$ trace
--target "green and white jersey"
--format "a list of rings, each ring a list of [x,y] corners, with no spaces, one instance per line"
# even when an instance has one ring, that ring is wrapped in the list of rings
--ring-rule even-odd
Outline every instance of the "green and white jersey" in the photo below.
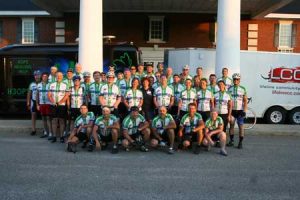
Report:
[[[80,76],[81,80],[82,84],[84,80],[83,73],[79,73],[75,72],[73,76]]]
[[[67,79],[67,78],[62,81],[66,84],[67,84],[68,89],[69,89],[74,86],[74,81],[73,83],[72,79]]]
[[[214,85],[208,85],[207,88],[209,90],[213,93],[211,94],[214,94],[220,91],[220,90],[217,84],[216,85],[212,86]]]
[[[49,90],[49,85],[50,84],[41,82],[37,85],[37,89],[39,96],[38,95],[39,100],[39,104],[50,104],[50,102],[47,95]]]
[[[87,92],[88,92],[89,88],[89,87],[91,83],[82,82],[80,86],[85,89],[83,90]]]
[[[32,82],[29,86],[28,91],[32,92],[31,93],[31,100],[36,101],[37,91],[37,87],[39,83],[35,82]]]
[[[182,76],[181,80],[183,84],[184,84],[187,79],[193,80],[193,77],[192,76],[188,74],[189,75],[183,76]]]
[[[128,80],[123,79],[119,81],[117,86],[119,87],[121,95],[123,98],[125,95],[127,90],[131,88],[132,84],[132,78],[131,78]]]
[[[228,89],[229,94],[230,93],[231,94],[233,102],[233,106],[232,110],[243,110],[244,108],[244,100],[243,102],[244,96],[247,96],[247,92],[245,87],[241,86],[236,86],[234,85],[232,86]]]
[[[180,122],[180,126],[184,128],[184,132],[187,134],[191,133],[193,129],[197,127],[198,125],[199,127],[200,122],[203,120],[201,115],[199,113],[195,113],[194,117],[193,118],[189,116],[189,113],[185,114],[182,118]]]
[[[206,122],[205,123],[205,127],[209,129],[210,131],[218,129],[219,126],[224,124],[222,119],[219,115],[214,122],[211,118],[208,118]]]
[[[48,78],[48,83],[51,83],[56,82],[56,76],[52,76],[51,73]]]
[[[111,114],[110,115],[108,119],[105,119],[103,115],[98,117],[96,120],[94,125],[97,126],[98,126],[98,130],[101,135],[106,136],[110,135],[111,133],[111,132],[107,130],[107,126],[111,126],[115,123],[118,122],[118,118],[115,115]]]
[[[228,102],[232,100],[231,94],[226,91],[220,92],[222,91],[220,91],[214,94],[216,104],[215,107],[218,111],[219,114],[228,114]]]
[[[112,107],[114,107],[113,106],[117,100],[121,95],[120,96],[120,91],[119,87],[115,84],[110,84],[112,85],[106,84],[102,86],[100,92],[100,96],[103,96],[105,101],[105,106]]]
[[[165,117],[163,118],[160,116],[159,115],[154,118],[151,125],[152,125],[152,127],[156,129],[158,133],[163,134],[164,130],[164,127],[169,125],[173,120],[174,123],[174,120],[172,116],[172,115],[167,113]]]
[[[224,81],[226,86],[226,90],[230,89],[228,88],[231,87],[233,84],[233,80],[227,76],[228,77],[224,77],[217,79],[219,80],[217,81],[222,80]]]
[[[157,81],[156,77],[154,73],[148,73],[147,72],[146,77],[150,78],[148,77],[153,77],[155,83]]]
[[[160,86],[162,85],[158,82],[155,82],[152,86],[152,87],[154,90]]]
[[[173,83],[173,84],[168,86],[172,87],[174,94],[174,105],[178,106],[178,104],[180,97],[182,91],[185,90],[185,86],[183,84],[179,83],[178,84]]]
[[[129,135],[132,135],[137,133],[138,129],[138,128],[140,124],[145,122],[145,119],[140,113],[136,119],[132,118],[130,114],[123,120],[122,125],[123,130],[127,130]]]
[[[132,106],[138,106],[142,100],[143,98],[143,94],[140,89],[132,90],[134,89],[130,89],[126,91],[125,98],[128,103],[131,109]]]
[[[55,83],[50,83],[49,88],[49,92],[51,92],[52,97],[54,100],[55,104],[56,104],[64,98],[67,92],[69,92],[69,88],[68,88],[67,84],[66,84],[63,82],[53,82]],[[65,102],[62,104],[60,105],[65,105]]]
[[[167,76],[167,81],[168,85],[169,85],[173,84],[174,80],[173,81],[173,76],[169,76],[168,78]]]
[[[188,111],[188,107],[189,103],[193,103],[197,98],[197,94],[195,89],[193,88],[189,89],[190,90],[185,89],[185,90],[181,92],[180,97],[182,103],[181,110],[184,111]]]
[[[88,92],[90,96],[91,101],[91,105],[100,105],[99,99],[100,91],[102,84],[101,82],[97,83],[98,82],[94,82],[90,84]]]
[[[86,116],[81,115],[77,117],[74,123],[75,128],[79,128],[82,125],[88,125],[89,123],[94,121],[95,119],[94,113],[92,112],[88,112]],[[86,130],[88,129],[85,128],[81,129],[82,130],[80,131],[85,133],[88,131]]]
[[[172,96],[174,96],[174,94],[173,90],[170,86],[166,86],[165,88],[161,86],[159,86],[159,87],[155,89],[154,94],[154,95],[156,98],[158,105],[159,106],[166,106],[168,107],[171,101]]]
[[[70,92],[70,100],[71,108],[80,108],[80,106],[84,103],[85,99],[85,93],[84,88],[80,87],[77,89],[74,88],[76,87],[71,87]]]
[[[140,81],[145,77],[147,76],[145,72],[144,72],[141,74],[137,72],[135,75],[135,77],[137,77]]]
[[[196,110],[203,112],[211,111],[210,110],[212,106],[211,105],[211,104],[213,97],[214,97],[212,92],[209,90],[208,89],[204,90],[200,89],[197,93],[198,109]]]

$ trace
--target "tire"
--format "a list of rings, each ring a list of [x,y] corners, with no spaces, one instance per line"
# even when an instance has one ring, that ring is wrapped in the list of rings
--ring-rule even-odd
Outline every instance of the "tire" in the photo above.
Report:
[[[293,109],[289,114],[289,122],[292,124],[296,124],[300,125],[300,107],[297,107]]]
[[[266,118],[267,123],[274,124],[283,124],[285,122],[286,116],[286,110],[280,107],[273,107],[269,108],[265,115],[265,120]]]
[[[254,111],[251,107],[248,107],[248,109],[246,113],[245,120],[244,129],[247,130],[252,129],[255,125],[257,121],[256,113]]]

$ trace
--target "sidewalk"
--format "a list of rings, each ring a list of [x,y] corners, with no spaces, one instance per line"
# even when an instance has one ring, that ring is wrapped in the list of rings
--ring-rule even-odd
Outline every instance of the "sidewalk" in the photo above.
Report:
[[[291,136],[300,136],[300,126],[298,125],[283,125],[263,124],[256,124],[254,128],[250,130],[246,130],[246,134],[257,135],[272,135]],[[29,120],[0,120],[0,134],[2,133],[17,134],[30,134],[31,130],[31,121]],[[37,120],[37,133],[40,134],[42,133],[42,124],[41,120]]]

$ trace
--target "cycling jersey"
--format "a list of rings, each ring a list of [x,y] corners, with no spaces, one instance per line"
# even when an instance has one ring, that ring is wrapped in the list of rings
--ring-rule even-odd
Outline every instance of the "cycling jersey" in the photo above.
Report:
[[[170,86],[166,86],[165,89],[163,86],[159,86],[159,87],[155,89],[154,94],[154,95],[156,98],[156,100],[158,104],[158,106],[164,106],[168,107],[171,101],[171,97],[174,96],[173,90]]]
[[[172,85],[168,85],[173,88],[174,97],[175,97],[174,101],[174,105],[176,105],[177,107],[179,100],[180,96],[182,91],[185,90],[185,86],[184,85],[180,83],[176,84],[173,83]]]
[[[172,121],[174,121],[173,117],[172,116],[172,115],[167,113],[165,117],[163,118],[160,116],[159,115],[154,118],[152,122],[152,127],[156,129],[158,133],[163,134],[164,130],[164,127],[169,125]]]
[[[214,94],[218,92],[219,92],[220,89],[219,88],[217,84],[216,85],[212,86],[214,85],[208,85],[207,88],[209,90],[213,93],[211,94]]]
[[[66,94],[67,91],[68,93],[69,89],[67,86],[68,85],[63,82],[53,82],[55,83],[50,83],[49,88],[49,92],[51,92],[52,97],[54,100],[54,105],[56,104],[63,99]],[[64,103],[60,104],[61,105],[65,105],[65,101]]]
[[[196,101],[197,95],[196,90],[193,88],[189,89],[190,90],[185,89],[185,90],[181,92],[180,97],[182,103],[181,110],[184,111],[188,111],[188,107],[189,103],[194,103],[192,102]]]
[[[77,129],[78,128],[82,125],[88,125],[89,123],[94,121],[95,119],[94,113],[92,112],[88,112],[86,116],[81,115],[77,117],[74,123],[74,125]],[[84,134],[87,130],[87,128],[83,128],[79,131],[82,132],[84,132]]]
[[[111,126],[118,121],[118,119],[115,115],[111,114],[110,114],[109,118],[106,120],[103,115],[97,118],[94,125],[97,126],[98,126],[98,130],[100,134],[104,136],[107,136],[112,132],[108,131],[107,130],[107,126]]]
[[[152,87],[154,90],[160,86],[162,85],[158,82],[155,82],[152,86]]]
[[[140,124],[145,122],[145,118],[140,114],[135,119],[130,116],[132,115],[129,115],[123,120],[122,125],[123,129],[128,131],[128,134],[131,135],[136,134],[138,132],[138,128]]]
[[[51,73],[48,78],[48,83],[51,83],[56,82],[56,76],[52,76]]]
[[[105,106],[112,107],[114,106],[115,102],[116,102],[118,97],[120,97],[120,91],[119,87],[115,84],[109,85],[110,84],[106,84],[102,86],[100,92],[100,96],[103,96],[105,101]]]
[[[233,82],[231,78],[227,77],[221,77],[223,78],[219,78],[218,81],[221,80],[223,80],[224,81],[226,86],[226,90],[228,90],[229,87],[232,86]]]
[[[167,76],[167,81],[168,85],[170,85],[174,82],[173,77],[174,76],[169,76],[168,78]]]
[[[127,90],[131,88],[132,84],[131,86],[132,82],[132,78],[131,78],[128,80],[123,79],[119,81],[117,86],[119,87],[122,98],[123,97],[125,96]]]
[[[89,89],[89,87],[91,83],[82,82],[81,85],[82,89],[83,87],[85,92],[86,90],[86,93]]]
[[[39,83],[33,82],[29,85],[28,91],[32,92],[31,93],[31,100],[35,101],[36,100],[37,92],[37,87]]]
[[[195,113],[194,117],[192,119],[189,115],[189,113],[188,113],[186,114],[182,117],[182,118],[180,122],[180,126],[183,127],[184,127],[184,131],[186,134],[190,134],[194,128],[195,128],[199,125],[202,120],[202,116],[198,113]]]
[[[44,83],[42,82],[37,85],[37,89],[39,96],[38,95],[39,100],[39,104],[50,104],[50,102],[47,95],[49,90],[49,85],[48,83]]]
[[[188,75],[182,77],[182,83],[186,83],[184,82],[188,79],[193,80],[193,77],[192,76],[188,74]]]
[[[197,93],[198,109],[196,110],[203,112],[210,111],[211,107],[211,103],[213,98],[213,93],[209,90],[208,89],[204,90],[200,89]]]
[[[98,82],[94,82],[90,84],[88,92],[90,95],[91,105],[100,105],[99,99],[100,91],[102,84],[101,82],[97,83]]]
[[[236,86],[235,85],[231,86],[228,90],[228,91],[231,95],[233,100],[233,106],[232,110],[243,110],[244,108],[244,96],[246,96],[247,95],[246,88],[242,86]]]
[[[133,89],[129,89],[129,91],[128,89],[125,95],[125,98],[127,101],[131,109],[132,106],[138,106],[143,98],[143,96],[142,91],[138,89],[134,90]],[[141,108],[140,109],[141,111]]]
[[[136,77],[141,81],[145,76],[146,78],[146,73],[142,72],[144,73],[141,74],[137,72],[135,75],[135,77]]]
[[[222,118],[219,116],[218,115],[215,121],[214,121],[210,118],[209,117],[205,124],[205,127],[209,129],[211,131],[218,129],[219,126],[224,124]]]
[[[64,79],[63,82],[67,84],[68,89],[69,89],[74,86],[74,81],[73,83],[72,79]]]
[[[228,102],[233,99],[232,98],[231,95],[226,91],[222,91],[224,92],[218,91],[220,92],[215,93],[214,98],[215,96],[216,108],[217,109],[219,114],[228,114]]]
[[[80,106],[84,103],[85,99],[84,100],[85,94],[85,92],[83,88],[81,87],[79,87],[76,91],[75,87],[71,87],[70,92],[70,100],[71,108],[80,108]]]

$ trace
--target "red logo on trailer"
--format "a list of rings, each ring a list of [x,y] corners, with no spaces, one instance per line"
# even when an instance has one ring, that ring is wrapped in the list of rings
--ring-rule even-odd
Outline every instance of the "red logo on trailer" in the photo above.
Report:
[[[268,75],[268,77],[264,77],[261,75],[262,78],[268,80],[270,81],[268,82],[283,83],[300,83],[300,67],[291,68],[283,67],[279,67],[277,68],[271,69]]]

